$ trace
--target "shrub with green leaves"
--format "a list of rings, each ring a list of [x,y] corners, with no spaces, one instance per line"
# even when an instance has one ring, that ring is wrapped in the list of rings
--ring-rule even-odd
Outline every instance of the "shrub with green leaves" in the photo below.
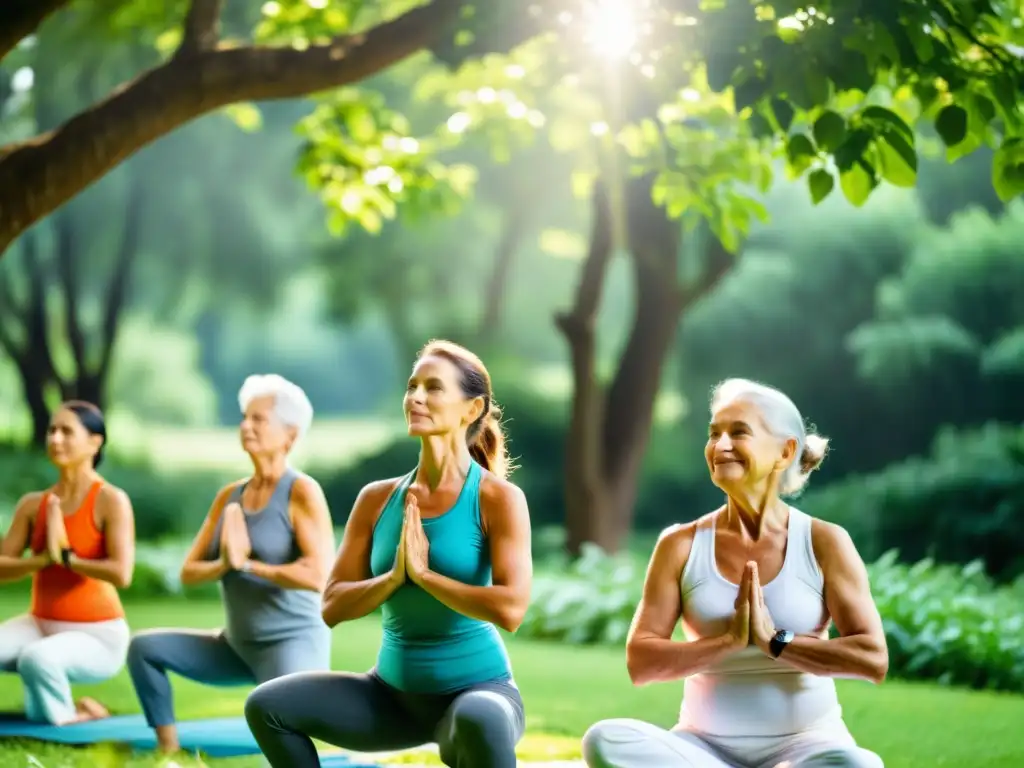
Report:
[[[1019,608],[1024,602],[1024,578],[1009,586],[997,587],[985,576],[982,565],[976,561],[965,566],[941,565],[927,559],[913,565],[899,563],[893,550],[869,566],[873,592],[884,623],[890,654],[890,676],[903,678],[936,680],[942,683],[1003,690],[1024,691],[1024,615]],[[644,567],[641,560],[627,555],[608,557],[591,548],[574,564],[538,569],[531,607],[518,634],[573,643],[624,643],[631,618],[641,595]]]

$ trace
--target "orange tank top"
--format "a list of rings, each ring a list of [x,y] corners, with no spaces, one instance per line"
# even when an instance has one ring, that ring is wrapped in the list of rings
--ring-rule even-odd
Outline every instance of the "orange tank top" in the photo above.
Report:
[[[98,622],[124,618],[124,611],[117,590],[111,583],[79,574],[59,564],[52,564],[34,573],[32,585],[31,614],[37,618],[69,622]],[[107,557],[106,539],[103,532],[98,529],[95,519],[95,504],[104,482],[97,481],[92,486],[78,509],[64,518],[69,546],[76,556],[85,559],[103,559]],[[31,549],[36,555],[46,550],[46,509],[50,491],[42,495],[32,532]]]

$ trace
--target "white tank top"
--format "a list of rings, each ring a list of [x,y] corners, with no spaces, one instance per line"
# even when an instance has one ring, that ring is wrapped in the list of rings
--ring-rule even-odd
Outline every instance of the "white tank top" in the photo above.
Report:
[[[823,721],[841,720],[841,711],[833,679],[805,673],[770,657],[753,645],[728,657],[702,673],[686,678],[679,725],[713,736],[780,736],[801,732]],[[790,506],[786,553],[780,573],[762,588],[767,607],[777,628],[790,630],[799,635],[827,636],[829,618],[823,595],[824,580],[813,551],[810,516]],[[739,587],[721,576],[715,559],[715,514],[710,523],[697,526],[691,552],[681,576],[684,633],[690,640],[724,635],[733,616]]]

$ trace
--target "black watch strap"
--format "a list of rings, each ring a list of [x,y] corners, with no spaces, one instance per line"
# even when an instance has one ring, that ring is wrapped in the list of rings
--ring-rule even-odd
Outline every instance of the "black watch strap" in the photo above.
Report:
[[[774,658],[778,658],[788,645],[795,638],[795,633],[789,630],[777,630],[775,634],[769,642],[769,651]]]
[[[70,557],[73,553],[70,548],[62,548],[61,553],[61,560],[62,564],[66,567],[70,567]]]

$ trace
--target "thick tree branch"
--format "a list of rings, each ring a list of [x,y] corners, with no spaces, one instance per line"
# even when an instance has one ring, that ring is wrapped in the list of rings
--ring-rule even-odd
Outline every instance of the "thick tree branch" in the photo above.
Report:
[[[68,4],[71,0],[4,0],[0,5],[0,61],[24,39],[34,32],[47,17],[57,10]]]
[[[110,96],[66,122],[59,128],[0,151],[0,254],[18,235],[149,143],[199,116],[234,102],[293,98],[356,82],[430,46],[449,30],[465,0],[433,0],[367,32],[304,49],[256,46],[222,47],[184,57],[175,57],[115,90]]]
[[[222,7],[222,0],[192,0],[185,22],[183,39],[177,55],[182,56],[199,51],[214,49],[219,41],[220,31],[220,19]]]

